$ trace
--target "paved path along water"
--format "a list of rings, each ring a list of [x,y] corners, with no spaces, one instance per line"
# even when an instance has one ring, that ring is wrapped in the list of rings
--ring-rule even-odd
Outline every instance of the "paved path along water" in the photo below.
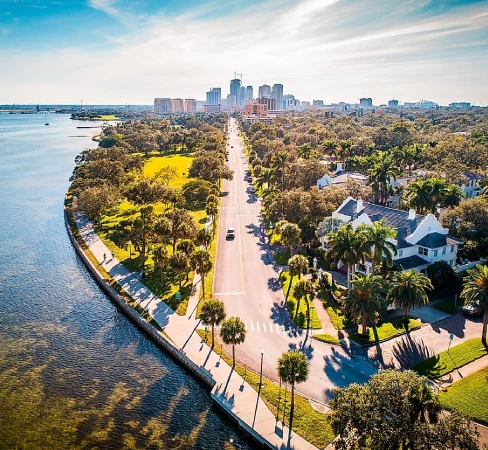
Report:
[[[110,251],[94,232],[92,224],[83,215],[77,215],[76,222],[82,237],[99,263],[119,284],[127,292],[154,318],[176,345],[196,364],[210,373],[216,383],[212,391],[212,397],[241,422],[242,426],[261,435],[277,449],[281,448],[290,441],[290,448],[298,450],[315,449],[315,447],[293,432],[290,438],[288,428],[278,421],[266,405],[258,396],[256,391],[209,347],[204,343],[195,331],[198,324],[189,307],[189,316],[179,316],[144,285],[139,279],[137,273],[129,272],[117,259],[109,257]]]

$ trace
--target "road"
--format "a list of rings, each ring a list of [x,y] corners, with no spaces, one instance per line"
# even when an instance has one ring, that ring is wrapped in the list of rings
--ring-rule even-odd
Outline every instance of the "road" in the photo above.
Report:
[[[276,364],[279,357],[291,348],[301,348],[310,360],[310,376],[307,382],[298,386],[297,391],[321,402],[329,401],[333,388],[346,386],[352,382],[365,382],[376,370],[365,357],[348,355],[347,351],[338,346],[333,346],[313,340],[304,333],[300,335],[292,332],[293,326],[284,305],[284,297],[262,225],[260,213],[261,203],[253,192],[251,183],[247,181],[246,172],[248,168],[241,137],[239,136],[236,119],[230,118],[228,150],[229,154],[228,166],[234,170],[233,181],[224,181],[217,249],[214,283],[214,295],[225,303],[227,316],[238,316],[246,323],[247,333],[245,342],[236,348],[237,359],[259,372],[261,360],[261,350],[263,350],[263,372],[266,377],[277,380]],[[236,234],[234,239],[226,239],[226,230],[233,226]]]

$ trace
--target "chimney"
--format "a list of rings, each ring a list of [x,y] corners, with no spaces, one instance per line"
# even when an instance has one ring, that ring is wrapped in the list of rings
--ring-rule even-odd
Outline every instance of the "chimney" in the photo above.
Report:
[[[410,220],[414,220],[416,216],[416,214],[415,210],[411,209],[409,211],[408,219]]]
[[[341,172],[343,169],[343,163],[341,162],[339,162],[336,164],[337,168],[336,166],[336,171],[335,173]]]
[[[358,199],[357,201],[357,205],[356,210],[357,214],[361,213],[362,212],[364,208],[363,201],[362,199]]]

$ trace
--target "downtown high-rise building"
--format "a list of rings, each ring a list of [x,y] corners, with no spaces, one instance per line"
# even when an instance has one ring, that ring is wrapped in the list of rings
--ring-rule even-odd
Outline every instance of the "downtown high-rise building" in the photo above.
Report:
[[[371,98],[361,98],[359,104],[360,107],[363,108],[372,108],[373,105],[372,100]]]
[[[269,98],[271,95],[271,86],[269,85],[263,84],[265,85],[259,86],[258,91],[258,98]]]
[[[277,99],[276,100],[276,109],[279,110],[283,110],[283,85],[281,84],[274,84],[271,93],[271,98]]]
[[[184,108],[185,112],[191,113],[195,113],[196,111],[196,99],[185,99],[184,104]]]
[[[155,98],[154,101],[154,113],[157,114],[167,114],[172,112],[172,102],[171,98]]]
[[[211,88],[210,90],[206,92],[206,105],[220,105],[221,103],[221,88]]]
[[[237,106],[241,105],[240,104],[241,80],[237,78],[236,78],[230,81],[230,95],[236,96],[235,97]]]
[[[245,105],[246,95],[246,88],[243,86],[241,86],[239,96],[238,105],[241,106]]]
[[[249,104],[253,102],[253,97],[254,99],[253,92],[253,87],[251,86],[247,86],[246,89],[246,95],[245,100],[246,98],[246,104]]]
[[[176,99],[172,99],[172,112],[175,113],[179,113],[184,112],[184,103],[183,99],[179,98],[174,98]]]

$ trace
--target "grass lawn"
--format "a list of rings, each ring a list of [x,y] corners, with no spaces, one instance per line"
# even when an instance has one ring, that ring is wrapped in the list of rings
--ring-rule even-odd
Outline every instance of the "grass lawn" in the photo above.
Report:
[[[284,251],[279,251],[275,253],[274,253],[273,257],[275,262],[280,265],[288,265],[288,261],[290,258],[290,251],[288,250]]]
[[[180,315],[185,315],[191,290],[191,285],[193,278],[193,271],[189,275],[189,281],[183,283],[180,302],[176,300],[175,295],[179,288],[174,274],[169,269],[164,276],[166,281],[164,288],[161,284],[159,271],[154,265],[150,251],[146,263],[146,278],[143,283]],[[135,206],[125,201],[109,212],[102,220],[103,228],[97,229],[97,233],[109,249],[114,252],[116,258],[123,263],[128,270],[134,271],[138,269],[138,259],[139,255],[132,246],[126,249],[119,248],[111,241],[110,236],[112,232],[122,220],[130,219],[138,214]],[[145,161],[144,170],[144,176],[154,176],[162,167],[171,166],[175,168],[177,173],[176,177],[171,180],[170,187],[181,188],[184,184],[193,179],[186,176],[193,157],[186,155],[171,155],[169,156],[152,156]],[[204,226],[206,215],[205,209],[204,210],[190,211],[198,227]],[[166,210],[165,204],[158,203],[154,205],[154,214],[163,214]],[[168,246],[170,253],[172,249]]]
[[[319,293],[319,298],[321,299],[334,327],[338,330],[342,330],[350,327],[354,325],[343,313],[341,309],[335,304],[326,290],[321,287]]]
[[[295,393],[295,410],[293,422],[293,430],[301,436],[319,448],[324,448],[333,440],[335,436],[331,426],[329,416],[314,410],[306,399]],[[279,385],[267,379],[263,379],[261,392],[261,396],[271,411],[283,421],[283,414],[285,418],[285,424],[289,424],[290,391],[283,388],[279,389]],[[259,385],[259,375],[236,363],[235,369],[257,392]],[[222,359],[232,366],[232,357],[227,354],[217,339],[214,350],[217,354],[222,354]],[[197,332],[203,340],[205,338],[205,331],[198,328]],[[211,333],[208,332],[206,339],[210,344],[211,341]],[[239,346],[236,346],[236,355],[239,356]]]
[[[479,358],[488,354],[488,349],[484,347],[480,339],[471,339],[460,344],[450,348],[449,352],[445,351],[431,357],[412,366],[411,368],[420,374],[425,375],[433,379],[438,378]]]
[[[462,380],[454,383],[443,392],[439,392],[439,398],[441,405],[445,408],[460,411],[468,416],[488,424],[488,367],[485,368],[473,374],[468,376]]]
[[[322,342],[333,344],[340,344],[340,340],[337,338],[329,334],[315,334],[317,335],[313,335],[312,338],[318,340]]]
[[[434,308],[449,314],[453,314],[459,312],[463,305],[463,300],[458,298],[456,302],[455,303],[454,297],[447,299],[440,302],[434,305]]]
[[[403,324],[403,318],[395,318],[395,319],[384,321],[377,326],[370,327],[368,330],[368,335],[364,336],[358,332],[348,334],[350,339],[360,344],[366,344],[380,342],[397,336],[405,333],[406,331]],[[420,328],[421,326],[420,322],[414,319],[410,318],[408,328],[409,331]]]
[[[293,294],[294,286],[299,280],[298,276],[294,277],[287,303],[287,308],[293,321],[299,328],[306,328],[306,320],[307,308],[305,299],[301,299],[297,315],[295,316],[297,301]],[[311,304],[310,315],[310,325],[311,329],[318,329],[322,327],[318,316]],[[280,276],[282,286],[285,296],[287,291],[290,279],[290,275],[286,272],[282,272]]]

